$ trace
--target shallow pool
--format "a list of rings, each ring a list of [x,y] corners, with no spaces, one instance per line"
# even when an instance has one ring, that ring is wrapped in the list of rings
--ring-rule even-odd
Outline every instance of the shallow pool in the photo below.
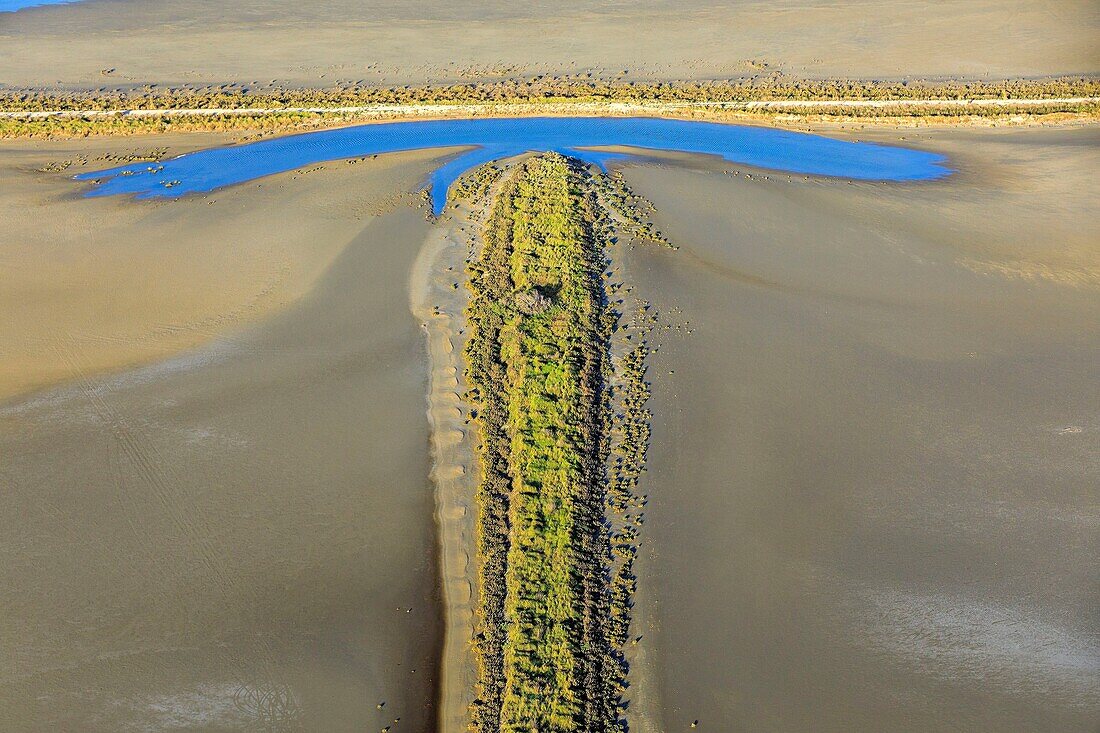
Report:
[[[160,163],[139,163],[75,176],[79,180],[95,180],[99,184],[87,194],[95,196],[131,194],[139,198],[170,197],[208,191],[321,162],[382,153],[431,148],[470,147],[435,170],[428,181],[436,214],[442,211],[450,184],[464,172],[485,162],[531,151],[560,151],[603,166],[606,161],[622,155],[589,148],[618,146],[716,155],[731,162],[784,172],[872,180],[902,181],[936,179],[952,173],[943,155],[908,148],[839,140],[823,136],[765,128],[668,119],[591,117],[445,120],[383,123],[314,132],[194,152]]]

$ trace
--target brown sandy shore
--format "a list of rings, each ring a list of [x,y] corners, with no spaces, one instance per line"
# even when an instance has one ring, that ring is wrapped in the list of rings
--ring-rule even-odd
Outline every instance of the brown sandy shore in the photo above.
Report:
[[[432,438],[432,477],[436,492],[436,510],[444,618],[444,634],[438,688],[438,724],[440,731],[463,733],[468,729],[469,711],[476,690],[477,674],[473,652],[475,611],[477,603],[476,515],[475,493],[477,469],[473,443],[476,437],[469,420],[469,410],[462,398],[466,388],[465,367],[462,357],[465,341],[465,308],[469,290],[453,285],[463,283],[473,223],[466,208],[451,208],[425,241],[413,266],[409,284],[411,310],[421,322],[427,339],[431,378],[428,396],[428,414]]]
[[[72,182],[32,170],[73,150],[57,146],[19,155],[2,196],[24,196],[24,209],[4,215],[26,237],[0,239],[6,282],[18,285],[19,308],[4,307],[3,364],[8,386],[29,384],[43,370],[60,385],[6,400],[0,407],[0,484],[3,488],[0,589],[0,728],[11,731],[266,730],[360,731],[401,722],[396,730],[426,730],[432,726],[440,629],[428,427],[422,410],[429,377],[422,334],[408,307],[407,276],[431,228],[411,194],[433,164],[434,153],[402,155],[300,175],[289,174],[219,194],[214,205],[199,200],[150,205],[75,199]],[[295,287],[238,318],[239,306],[265,289],[265,254]],[[180,340],[157,324],[187,321],[198,308],[218,315]],[[60,286],[31,276],[37,271],[72,275]],[[149,366],[121,370],[136,359]]]
[[[0,259],[6,285],[0,292],[0,374],[0,399],[75,377],[74,367],[57,356],[62,346],[78,353],[82,372],[93,373],[154,360],[207,341],[228,330],[280,309],[305,294],[373,215],[396,206],[412,187],[399,165],[406,158],[389,156],[365,163],[337,162],[210,195],[138,207],[123,199],[81,199],[85,187],[68,180],[74,172],[112,165],[104,156],[164,150],[169,155],[226,143],[228,138],[216,135],[168,135],[129,140],[108,139],[67,144],[6,143],[0,163],[0,219],[4,230]],[[54,163],[76,161],[63,172],[43,171]]]
[[[1096,129],[867,131],[858,136],[946,152],[961,172],[943,183],[878,186],[787,176],[668,154],[624,169],[630,182],[658,205],[658,225],[682,248],[619,250],[615,270],[658,305],[667,325],[654,361],[654,449],[642,492],[650,497],[637,598],[643,640],[635,654],[653,730],[679,730],[698,717],[703,730],[997,729],[1086,731],[1099,713],[1086,693],[1097,681],[1095,626],[1089,615],[1097,526],[1095,391],[1100,314]],[[201,197],[159,203],[80,199],[65,174],[37,172],[51,162],[165,146],[175,153],[225,139],[199,136],[7,144],[0,168],[0,260],[11,287],[0,292],[1,455],[4,577],[0,578],[0,710],[10,730],[270,729],[272,719],[308,730],[356,730],[402,718],[393,731],[430,729],[442,681],[444,712],[462,707],[462,664],[435,672],[444,637],[436,573],[459,640],[469,555],[434,534],[469,527],[463,487],[471,472],[464,418],[457,363],[461,289],[453,290],[467,243],[461,216],[434,227],[407,201],[438,153],[423,152],[287,174]]]
[[[674,157],[659,165],[627,165],[626,178],[658,206],[657,224],[681,249],[619,249],[616,259],[628,282],[668,317],[653,362],[653,441],[646,487],[649,502],[639,601],[656,662],[664,730],[683,730],[696,718],[702,730],[1091,731],[1099,718],[1100,632],[1094,615],[1100,512],[1094,487],[1100,484],[1100,408],[1095,387],[1100,380],[1100,206],[1094,171],[1100,162],[1097,131],[901,131],[906,143],[945,152],[961,172],[935,184],[874,185],[791,177]]]
[[[196,0],[183,4],[169,0],[90,0],[74,5],[37,8],[0,16],[0,84],[23,87],[97,88],[103,86],[243,83],[252,86],[277,83],[308,87],[357,81],[385,85],[567,73],[592,73],[634,79],[718,78],[776,71],[801,77],[915,78],[997,78],[1096,73],[1100,70],[1100,53],[1094,40],[1100,30],[1100,9],[1091,0],[960,0],[898,3],[891,0],[745,0],[731,4],[700,0],[623,0],[611,3],[571,0],[522,4],[465,0],[446,3],[339,0],[308,4],[289,0]]]

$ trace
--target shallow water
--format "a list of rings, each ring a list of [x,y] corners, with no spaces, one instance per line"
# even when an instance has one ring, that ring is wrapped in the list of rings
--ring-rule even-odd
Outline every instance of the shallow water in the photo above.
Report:
[[[169,197],[208,191],[321,162],[391,152],[441,147],[473,147],[434,171],[429,182],[435,213],[442,212],[450,185],[464,172],[486,162],[534,150],[564,152],[602,166],[613,154],[585,149],[590,147],[621,146],[717,155],[731,162],[786,172],[872,180],[900,181],[938,179],[950,173],[943,155],[907,148],[839,140],[822,136],[756,127],[653,118],[603,118],[595,117],[451,120],[387,123],[316,132],[197,152],[158,164],[140,163],[76,176],[77,180],[95,180],[100,183],[89,195],[135,194],[138,198]]]
[[[0,13],[5,12],[13,12],[25,8],[47,5],[69,4],[81,1],[79,0],[0,0]]]

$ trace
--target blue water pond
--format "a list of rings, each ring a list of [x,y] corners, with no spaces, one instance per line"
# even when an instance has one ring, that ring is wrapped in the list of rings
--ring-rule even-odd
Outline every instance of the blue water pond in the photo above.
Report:
[[[99,181],[88,196],[130,194],[140,198],[175,197],[190,193],[205,192],[321,162],[375,154],[431,148],[472,147],[444,163],[431,174],[429,185],[436,214],[442,212],[450,185],[462,173],[483,163],[529,151],[559,151],[602,166],[609,160],[623,155],[588,148],[616,146],[716,155],[731,162],[785,172],[879,181],[908,181],[937,179],[951,173],[943,155],[901,147],[839,140],[823,136],[756,127],[654,118],[578,118],[574,117],[419,121],[372,124],[302,134],[194,152],[158,164],[140,163],[78,175],[77,179]]]

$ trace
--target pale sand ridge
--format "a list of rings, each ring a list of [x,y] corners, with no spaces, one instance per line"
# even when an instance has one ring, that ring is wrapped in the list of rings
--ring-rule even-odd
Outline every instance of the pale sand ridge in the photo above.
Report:
[[[410,275],[410,307],[425,331],[430,367],[430,386],[427,398],[433,463],[431,477],[435,486],[441,585],[444,599],[445,626],[439,687],[438,723],[443,733],[463,733],[468,727],[468,713],[476,688],[476,666],[473,654],[474,615],[476,606],[476,466],[473,447],[475,436],[472,424],[468,424],[468,410],[461,397],[465,389],[463,358],[465,318],[464,310],[469,291],[461,285],[465,277],[465,260],[469,250],[464,227],[469,223],[465,216],[452,210],[440,220],[422,245]]]

